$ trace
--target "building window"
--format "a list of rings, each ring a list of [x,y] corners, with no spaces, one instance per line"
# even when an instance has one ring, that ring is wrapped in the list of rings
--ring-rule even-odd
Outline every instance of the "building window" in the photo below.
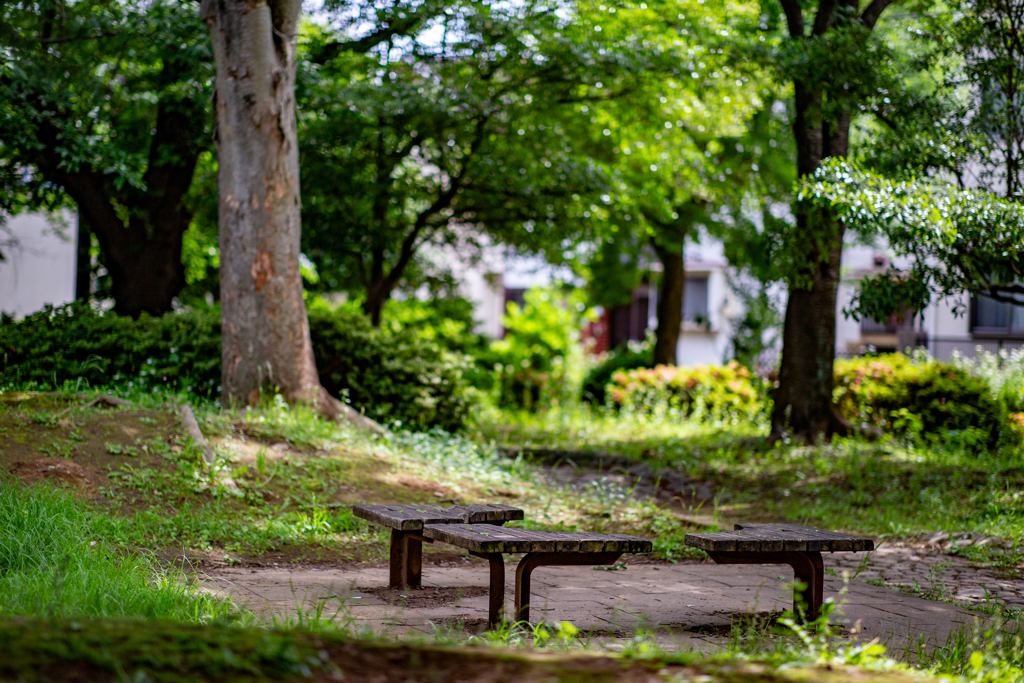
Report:
[[[708,301],[708,276],[688,276],[685,280],[683,314],[683,320],[700,323],[707,323],[709,310]]]
[[[503,314],[507,309],[507,305],[510,303],[515,303],[522,308],[525,306],[525,294],[527,290],[524,288],[505,288],[504,291],[505,306],[503,309]]]
[[[861,334],[868,335],[891,334],[897,333],[899,326],[896,316],[891,316],[887,321],[882,322],[872,319],[862,319],[860,324],[861,330]]]
[[[998,301],[986,296],[979,296],[972,299],[971,316],[971,333],[985,335],[1010,335],[1019,336],[1024,335],[1024,306]]]

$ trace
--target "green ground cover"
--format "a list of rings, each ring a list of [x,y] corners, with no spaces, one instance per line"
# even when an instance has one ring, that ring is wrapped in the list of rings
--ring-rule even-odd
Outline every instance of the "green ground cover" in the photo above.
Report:
[[[713,420],[680,422],[655,416],[615,415],[583,407],[540,414],[492,413],[489,422],[477,424],[475,438],[482,442],[536,452],[563,452],[567,458],[574,452],[606,453],[677,470],[711,486],[715,496],[708,506],[724,519],[788,520],[896,539],[910,538],[934,531],[964,531],[1007,539],[1010,548],[971,551],[1006,564],[1019,565],[1024,559],[1012,543],[1024,535],[1024,458],[1017,448],[990,450],[955,438],[923,440],[888,437],[875,441],[836,438],[832,444],[805,446],[767,439],[767,426],[756,422],[735,423]]]
[[[480,411],[471,435],[401,432],[388,439],[360,435],[321,420],[308,411],[273,403],[241,414],[202,404],[196,412],[219,457],[215,468],[204,467],[199,451],[182,434],[168,396],[135,394],[136,406],[117,408],[84,407],[89,397],[8,392],[0,396],[1,470],[14,473],[0,482],[0,507],[13,521],[4,525],[6,543],[16,557],[30,544],[41,549],[20,563],[0,559],[6,590],[0,591],[0,614],[55,619],[43,627],[61,632],[33,651],[54,658],[50,645],[104,671],[122,660],[81,654],[89,650],[65,627],[69,618],[114,617],[259,625],[251,614],[195,593],[181,573],[215,563],[382,561],[387,547],[383,532],[352,517],[347,506],[355,502],[506,502],[524,507],[531,525],[549,528],[626,531],[658,539],[657,556],[668,560],[683,557],[682,535],[702,519],[725,526],[731,516],[755,517],[755,507],[765,515],[900,538],[934,528],[1014,532],[1015,517],[982,505],[986,498],[1012,503],[1014,475],[1011,456],[971,452],[961,444],[942,449],[905,440],[873,443],[851,440],[817,448],[768,443],[758,422],[612,414],[586,409],[552,410],[539,414]],[[548,482],[546,469],[530,462],[529,452],[547,449],[567,455],[583,451],[611,453],[659,468],[682,470],[713,487],[714,498],[702,504],[686,500],[661,502],[598,483],[570,492]],[[729,681],[738,660],[748,656],[773,677],[782,664],[865,663],[893,666],[876,654],[841,652],[841,643],[775,625],[735,625],[727,659],[703,664],[682,663],[640,634],[630,648],[693,674]],[[925,667],[978,680],[1015,680],[1021,649],[1009,625],[990,635],[963,633],[936,653],[903,655]],[[586,638],[512,629],[475,641],[500,646],[548,649],[583,648]],[[345,630],[345,621],[301,614],[279,638],[318,638],[326,632],[347,642],[359,635]],[[234,627],[217,636],[249,648],[256,632],[270,643],[280,636]],[[217,651],[203,667],[244,679]],[[432,646],[466,642],[466,634],[439,631]],[[258,677],[288,679],[294,669],[275,670],[272,656]],[[527,449],[517,457],[502,455],[497,446]],[[184,679],[179,670],[169,665],[164,680]],[[1020,561],[1000,550],[999,560],[1009,567]],[[62,492],[35,485],[26,489],[18,482],[55,484]],[[305,652],[290,639],[286,652]],[[104,625],[86,628],[87,633],[107,632]],[[295,629],[316,632],[315,636],[294,636]]]
[[[688,681],[714,683],[819,681],[823,682],[905,683],[939,680],[880,657],[876,647],[868,646],[827,654],[805,647],[787,657],[768,657],[753,661],[734,656],[708,658],[689,653],[665,653],[640,638],[619,654],[593,653],[570,648],[525,651],[498,647],[387,641],[353,637],[341,631],[308,632],[160,624],[142,630],[126,622],[77,622],[64,625],[34,621],[0,622],[0,653],[19,653],[16,657],[0,657],[0,679],[24,681],[152,681],[156,683],[187,681],[441,681],[470,680],[490,683],[521,681],[622,683]]]

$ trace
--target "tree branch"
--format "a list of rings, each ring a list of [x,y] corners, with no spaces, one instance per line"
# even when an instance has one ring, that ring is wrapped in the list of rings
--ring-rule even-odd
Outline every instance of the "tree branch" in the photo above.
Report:
[[[818,36],[826,33],[828,29],[837,4],[837,0],[821,0],[817,11],[812,29],[812,35]]]
[[[403,18],[389,19],[386,26],[376,29],[366,36],[355,40],[331,42],[321,47],[316,54],[311,56],[311,60],[317,64],[324,64],[342,53],[349,52],[360,54],[368,52],[378,45],[390,41],[396,37],[407,35],[417,29],[427,20],[437,14],[429,12],[422,15],[416,14]]]
[[[804,21],[801,8],[797,0],[780,0],[787,19],[787,24],[791,38],[801,38],[805,37]]]
[[[884,11],[894,0],[873,0],[861,15],[861,21],[870,29],[872,30],[880,16]]]
[[[37,42],[41,44],[56,44],[73,42],[81,40],[89,40],[122,35],[120,31],[102,31],[94,34],[71,36],[65,36],[53,38],[47,38],[39,39]]]

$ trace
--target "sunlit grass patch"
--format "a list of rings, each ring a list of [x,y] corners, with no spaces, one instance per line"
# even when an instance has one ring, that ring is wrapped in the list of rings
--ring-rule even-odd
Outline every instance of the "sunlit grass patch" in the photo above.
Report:
[[[155,571],[146,559],[137,554],[123,551],[94,532],[89,511],[69,494],[46,487],[24,488],[14,481],[4,480],[0,482],[0,616],[63,618],[121,617],[204,622],[231,616],[231,605],[190,588],[172,575]]]

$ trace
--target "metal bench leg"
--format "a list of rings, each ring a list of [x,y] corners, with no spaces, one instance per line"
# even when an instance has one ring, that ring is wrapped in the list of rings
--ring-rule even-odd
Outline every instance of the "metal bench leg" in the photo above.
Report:
[[[531,592],[531,575],[533,570],[540,566],[554,566],[587,565],[592,566],[613,564],[623,554],[618,552],[580,553],[566,553],[551,552],[547,553],[528,553],[522,559],[516,568],[514,613],[516,622],[529,622],[529,604]]]
[[[482,558],[487,559],[489,563],[489,625],[493,628],[499,625],[503,618],[505,582],[505,575],[503,557],[502,553],[480,553],[469,551],[471,555]]]
[[[787,564],[793,568],[795,580],[805,585],[804,589],[794,595],[794,612],[798,613],[797,604],[802,601],[805,611],[805,618],[810,621],[817,619],[820,614],[823,601],[823,564],[821,553],[816,551],[799,552],[795,551],[763,552],[708,552],[709,556],[718,564]]]
[[[416,532],[391,529],[389,587],[402,589],[409,588],[417,588],[421,586],[422,563],[422,537]]]

